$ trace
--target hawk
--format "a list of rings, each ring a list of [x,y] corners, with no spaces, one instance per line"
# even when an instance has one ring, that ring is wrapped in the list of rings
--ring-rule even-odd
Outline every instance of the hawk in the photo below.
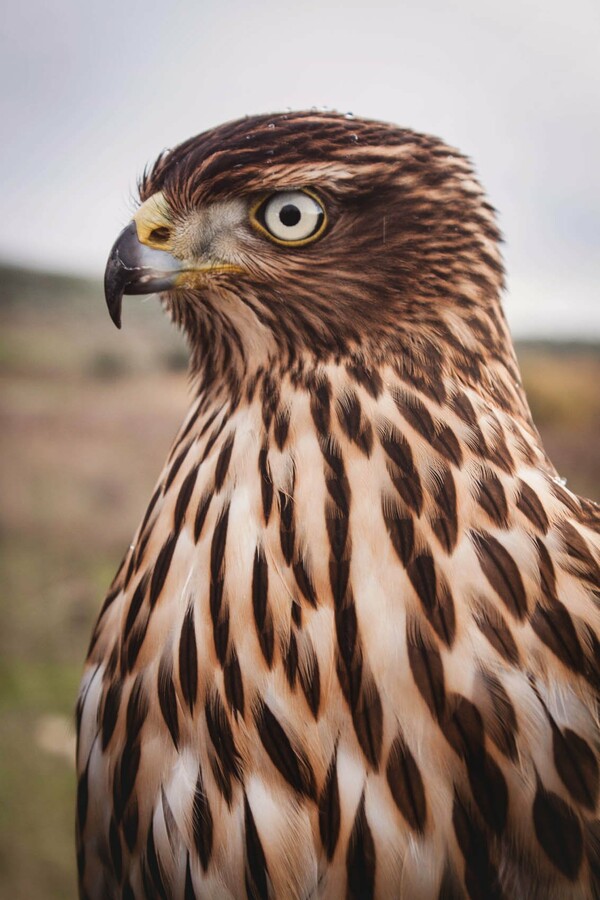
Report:
[[[466,158],[439,139],[390,125],[329,113],[307,112],[245,118],[196,136],[161,156],[140,182],[141,205],[109,254],[105,283],[109,314],[120,327],[122,295],[160,292],[163,305],[190,341],[193,399],[144,516],[104,602],[92,638],[78,703],[77,850],[81,898],[445,898],[588,898],[600,896],[599,750],[600,510],[567,490],[545,454],[530,414],[500,302],[503,274],[495,216]]]

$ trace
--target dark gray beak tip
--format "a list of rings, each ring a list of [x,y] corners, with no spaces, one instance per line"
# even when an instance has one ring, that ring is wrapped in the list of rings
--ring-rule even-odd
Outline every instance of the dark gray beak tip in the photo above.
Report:
[[[121,328],[122,299],[124,294],[131,295],[151,294],[169,290],[175,285],[177,273],[182,270],[182,263],[166,251],[151,248],[140,243],[134,220],[119,235],[110,252],[106,267],[104,281],[105,298],[111,319],[117,328]]]
[[[124,289],[120,267],[112,252],[111,252],[105,273],[104,282],[104,287],[105,297],[110,317],[116,327],[121,329],[121,320],[122,300]]]
[[[104,279],[104,289],[106,302],[111,319],[117,328],[121,328],[122,299],[128,285],[131,281],[134,274],[132,267],[127,265],[126,261],[128,256],[135,258],[135,250],[138,243],[135,223],[131,222],[119,235],[110,252],[106,267]],[[125,254],[125,261],[122,259]]]

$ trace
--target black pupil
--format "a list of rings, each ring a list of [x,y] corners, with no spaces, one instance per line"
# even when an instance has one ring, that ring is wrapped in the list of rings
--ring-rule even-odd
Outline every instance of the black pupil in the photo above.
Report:
[[[292,227],[298,224],[301,218],[301,212],[297,206],[291,203],[283,206],[280,211],[279,216],[281,223],[287,227]]]

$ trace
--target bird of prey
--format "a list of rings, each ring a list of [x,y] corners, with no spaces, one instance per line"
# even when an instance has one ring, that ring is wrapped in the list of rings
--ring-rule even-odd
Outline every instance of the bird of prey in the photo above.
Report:
[[[245,118],[199,135],[163,154],[141,180],[139,208],[110,253],[105,282],[109,314],[120,327],[122,295],[159,292],[165,308],[190,341],[193,400],[139,527],[108,593],[93,634],[78,704],[78,866],[82,898],[405,898],[409,900],[600,897],[600,864],[598,691],[600,650],[600,509],[569,492],[546,456],[529,411],[500,301],[504,278],[495,215],[465,157],[438,139],[386,124],[331,113],[307,112]]]

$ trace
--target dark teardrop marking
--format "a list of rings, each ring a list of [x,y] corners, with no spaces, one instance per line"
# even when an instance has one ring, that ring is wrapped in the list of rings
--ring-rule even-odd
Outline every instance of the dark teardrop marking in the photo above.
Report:
[[[527,612],[527,598],[521,575],[515,561],[503,545],[491,535],[486,532],[472,532],[472,537],[482,570],[487,580],[514,617],[518,619],[523,619]]]
[[[201,535],[208,511],[212,498],[213,494],[209,494],[200,499],[197,510],[194,523],[194,541],[197,543]]]
[[[484,751],[484,732],[481,714],[475,705],[467,698],[458,694],[450,694],[443,730],[444,736],[458,755],[462,758],[481,756]]]
[[[318,807],[319,815],[319,829],[321,840],[327,856],[328,860],[332,859],[336,848],[339,835],[341,819],[339,788],[337,774],[337,753],[334,752],[323,788],[319,797]]]
[[[326,526],[332,554],[335,560],[340,561],[345,554],[348,531],[348,518],[340,514],[330,502],[326,506]]]
[[[219,791],[226,803],[228,808],[231,809],[233,794],[232,777],[213,753],[209,753],[209,761],[212,773],[217,787]]]
[[[226,423],[227,419],[226,416],[215,428],[207,440],[201,457],[201,464],[208,458]]]
[[[298,649],[295,634],[292,632],[287,650],[284,655],[286,677],[291,688],[294,689],[298,672]]]
[[[182,693],[190,712],[192,714],[196,700],[198,685],[198,658],[195,629],[194,614],[194,609],[191,604],[186,611],[180,635],[179,648],[179,676]]]
[[[540,580],[540,587],[543,599],[552,600],[557,600],[556,589],[556,577],[553,563],[549,552],[546,546],[540,538],[535,538],[535,543],[538,555]]]
[[[499,527],[506,527],[508,518],[508,505],[504,489],[502,483],[496,474],[491,471],[486,471],[479,479],[476,484],[476,500],[495,525]]]
[[[423,833],[425,829],[427,820],[427,807],[425,789],[421,775],[413,755],[400,734],[394,740],[390,750],[386,772],[387,779],[393,799],[404,818],[413,829],[419,833]]]
[[[205,704],[205,713],[208,732],[217,755],[222,771],[228,779],[234,778],[240,781],[242,776],[242,767],[241,758],[236,747],[230,722],[220,697],[215,691],[207,700]]]
[[[258,465],[261,481],[261,495],[265,524],[268,524],[272,507],[274,493],[271,473],[268,461],[268,445],[266,442],[259,452]]]
[[[107,749],[115,728],[119,712],[122,693],[123,683],[121,679],[117,677],[109,686],[104,699],[101,728],[102,747],[103,753]]]
[[[508,810],[508,788],[504,777],[499,767],[493,758],[487,752],[481,754],[467,757],[466,761],[468,777],[471,790],[483,819],[492,832],[497,835],[502,834],[506,825]]]
[[[128,611],[123,632],[123,640],[127,639],[137,618],[148,588],[150,577],[150,572],[146,572],[139,581],[132,598]]]
[[[405,568],[411,559],[414,549],[414,525],[412,517],[403,515],[395,506],[391,505],[384,500],[382,504],[382,510],[386,527],[396,553]]]
[[[230,654],[223,671],[226,697],[230,707],[234,712],[244,716],[244,710],[245,706],[243,681],[239,661],[234,647],[231,647]]]
[[[443,426],[432,442],[432,447],[439,453],[452,463],[459,469],[462,465],[463,459],[461,447],[452,429],[448,426]]]
[[[225,570],[225,553],[229,511],[229,505],[222,512],[216,523],[211,544],[210,563],[210,573],[209,604],[213,628],[213,637],[216,655],[221,665],[225,664],[227,653],[229,630],[229,612],[227,604],[223,602]]]
[[[464,423],[472,427],[477,425],[477,416],[470,400],[466,394],[460,391],[458,391],[453,397],[450,404],[453,410]]]
[[[300,684],[308,705],[314,718],[318,718],[320,702],[320,673],[318,659],[311,646],[307,654],[307,662],[305,666],[299,667],[298,671]]]
[[[553,753],[556,769],[563,783],[575,801],[579,803],[591,811],[595,809],[597,803],[599,779],[598,763],[594,753],[586,741],[572,730],[567,728],[562,730],[552,721],[553,741]]]
[[[287,564],[290,565],[294,554],[295,531],[294,522],[294,502],[292,497],[280,490],[279,495],[280,519],[280,542],[282,553]]]
[[[330,559],[329,567],[330,583],[336,610],[341,609],[343,605],[350,602],[347,597],[349,583],[350,563],[348,559]]]
[[[149,600],[151,609],[154,607],[159,597],[167,577],[173,556],[178,537],[178,534],[173,533],[168,538],[159,553],[153,570],[150,587]]]
[[[389,422],[380,438],[382,447],[389,458],[402,474],[407,475],[414,471],[414,467],[412,451],[408,442],[396,428]]]
[[[317,429],[318,433],[324,437],[328,437],[330,433],[330,406],[331,388],[327,379],[323,379],[319,384],[315,385],[311,393],[310,407],[313,420]]]
[[[358,634],[358,626],[354,602],[351,597],[349,602],[337,608],[335,616],[336,634],[338,649],[343,663],[346,668],[350,669],[355,661],[355,651],[357,650]]]
[[[152,819],[150,824],[146,846],[145,858],[142,864],[142,874],[145,892],[147,896],[157,896],[164,900],[168,900],[168,894],[165,884],[162,866],[159,859],[156,851]]]
[[[336,412],[342,429],[350,440],[355,441],[360,432],[361,412],[361,406],[357,394],[353,391],[348,391],[336,401]]]
[[[445,467],[439,475],[433,491],[433,498],[437,507],[436,514],[432,516],[432,528],[443,549],[449,554],[453,552],[458,538],[458,510],[456,490],[454,479],[449,468]]]
[[[227,604],[223,602],[224,580],[220,578],[210,583],[209,596],[209,605],[213,627],[213,639],[216,655],[221,667],[225,665],[227,655],[229,635],[229,608]]]
[[[369,422],[363,419],[360,401],[355,391],[349,390],[337,400],[336,407],[337,416],[342,429],[348,438],[359,447],[366,456],[370,456],[372,450],[373,438],[372,428]]]
[[[244,794],[244,815],[246,858],[246,889],[249,900],[268,900],[269,896],[268,889],[268,873],[266,859],[254,820],[247,796]]]
[[[491,860],[487,837],[464,800],[455,793],[452,820],[458,844],[465,861],[465,884],[469,897],[473,900],[501,900],[503,896],[498,881],[497,873]]]
[[[372,678],[363,671],[362,681],[357,701],[352,710],[353,723],[358,740],[365,757],[376,772],[379,768],[381,757],[383,733],[383,710],[379,692]]]
[[[149,706],[149,702],[147,694],[144,688],[144,676],[141,672],[136,678],[129,697],[126,716],[126,730],[127,740],[131,743],[137,740],[142,727],[147,717]]]
[[[317,603],[317,599],[314,587],[312,581],[305,565],[300,557],[294,564],[293,569],[297,584],[306,600],[316,609]]]
[[[298,629],[302,629],[302,607],[300,603],[297,599],[293,599],[291,607],[291,620]]]
[[[548,518],[543,506],[539,498],[533,489],[525,482],[519,479],[519,492],[517,496],[517,507],[542,534],[546,534],[549,526]]]
[[[374,896],[376,864],[376,849],[365,811],[365,797],[363,792],[354,823],[348,846],[346,858],[347,880],[347,894],[348,900],[371,900]]]
[[[347,520],[350,508],[350,488],[348,480],[345,474],[340,448],[336,444],[324,452],[325,460],[330,469],[325,471],[325,480],[327,489],[332,500],[337,508],[338,515]]]
[[[267,665],[271,667],[273,661],[274,643],[274,633],[271,614],[268,608],[268,565],[262,547],[257,547],[255,551],[252,581],[252,597],[254,617],[258,640]]]
[[[401,393],[396,390],[393,394],[394,400],[399,411],[414,430],[430,444],[434,442],[436,438],[435,426],[431,415],[422,401],[413,395]]]
[[[129,672],[133,671],[133,668],[136,664],[139,653],[142,648],[150,620],[149,612],[140,623],[138,623],[132,630],[127,643],[127,651],[125,659],[121,666]]]
[[[435,646],[426,642],[423,637],[416,629],[414,635],[407,626],[407,646],[410,668],[417,687],[430,710],[437,721],[441,721],[444,714],[446,701],[443,663],[439,652]]]
[[[503,435],[499,427],[495,431],[495,433],[492,444],[488,447],[487,458],[494,463],[505,472],[511,476],[514,472],[514,461],[509,451]]]
[[[222,489],[229,467],[234,443],[235,433],[233,430],[225,441],[217,459],[215,470],[215,492],[217,493]]]
[[[118,820],[122,818],[128,802],[133,793],[141,757],[141,745],[137,742],[126,742],[115,768],[113,783],[113,803],[115,816]]]
[[[175,688],[172,675],[172,661],[169,653],[162,657],[159,667],[157,684],[159,703],[164,720],[169,730],[175,748],[178,748],[179,738],[179,729],[177,703]]]
[[[515,640],[506,622],[498,611],[492,605],[487,603],[479,609],[474,618],[477,625],[490,643],[503,658],[512,665],[516,666],[520,665],[520,657]]]
[[[221,513],[215,525],[211,546],[210,563],[210,568],[211,578],[216,581],[223,572],[224,564],[224,558],[228,526],[229,512],[229,505],[227,505]]]
[[[492,710],[489,719],[489,725],[485,725],[490,738],[506,757],[512,761],[516,762],[518,757],[516,740],[519,730],[515,709],[505,688],[497,676],[485,670],[482,675],[484,685],[488,695]]]
[[[576,673],[583,673],[585,660],[579,639],[571,617],[567,609],[559,600],[555,599],[546,606],[537,604],[531,619],[531,627],[540,639],[555,655],[563,664]]]
[[[88,777],[89,765],[89,758],[86,767],[78,779],[77,788],[76,808],[77,818],[77,835],[79,840],[83,835],[86,822],[89,799]]]
[[[299,793],[312,799],[316,799],[315,777],[308,760],[300,751],[296,752],[293,748],[283,728],[267,705],[263,705],[257,714],[256,722],[261,742],[274,765],[289,784]]]
[[[278,408],[280,397],[280,392],[278,383],[270,374],[266,374],[263,378],[261,389],[262,415],[265,431],[269,430],[273,418]]]
[[[583,852],[583,843],[580,822],[574,811],[556,794],[547,790],[539,783],[533,806],[533,819],[536,836],[547,857],[562,874],[571,881],[575,880],[581,867]]]
[[[192,820],[194,844],[204,872],[208,869],[212,851],[213,841],[213,818],[207,794],[204,787],[201,768],[199,771],[194,795]]]
[[[423,506],[423,493],[419,476],[413,462],[412,452],[408,443],[398,430],[390,425],[386,425],[385,430],[380,436],[381,445],[389,458],[388,471],[391,481],[402,499],[416,514],[420,516]]]
[[[455,633],[455,616],[453,599],[447,586],[437,578],[434,561],[430,553],[421,553],[410,562],[407,571],[410,579],[429,621],[440,638],[449,647],[453,644]]]
[[[290,411],[286,407],[278,412],[275,419],[274,432],[274,436],[276,444],[279,450],[283,451],[287,441],[290,423]]]
[[[173,522],[173,529],[174,533],[178,533],[181,529],[192,495],[198,474],[199,467],[197,464],[188,474],[181,485],[175,506]]]

